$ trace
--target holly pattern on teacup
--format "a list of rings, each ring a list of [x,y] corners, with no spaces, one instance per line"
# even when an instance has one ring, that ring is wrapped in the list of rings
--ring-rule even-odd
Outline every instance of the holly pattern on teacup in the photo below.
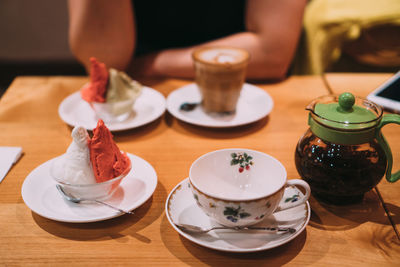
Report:
[[[193,196],[199,206],[202,206],[199,200],[199,199],[198,195],[193,193]]]
[[[284,202],[286,203],[289,202],[293,202],[291,203],[298,201],[299,199],[299,194],[294,194],[292,197],[286,198]]]
[[[231,166],[235,165],[239,165],[239,167],[238,171],[241,173],[245,170],[249,170],[251,165],[252,165],[255,163],[251,160],[254,158],[246,153],[231,153],[232,160],[231,160],[230,164]]]
[[[238,208],[229,207],[225,207],[223,214],[227,217],[225,218],[235,223],[240,219],[242,219],[250,216],[252,215],[246,212],[239,206],[238,207]]]

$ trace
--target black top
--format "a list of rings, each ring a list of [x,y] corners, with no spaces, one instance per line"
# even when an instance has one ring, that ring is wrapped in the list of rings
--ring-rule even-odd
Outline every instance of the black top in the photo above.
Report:
[[[137,32],[137,43],[136,54],[141,54],[168,48],[173,48],[189,46],[215,39],[245,30],[244,16],[245,10],[245,0],[164,0],[159,1],[141,0],[134,0],[133,3],[135,12]]]

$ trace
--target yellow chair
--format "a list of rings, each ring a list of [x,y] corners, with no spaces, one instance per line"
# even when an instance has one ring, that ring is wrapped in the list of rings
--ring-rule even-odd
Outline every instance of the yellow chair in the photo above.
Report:
[[[304,31],[303,42],[297,56],[294,69],[294,73],[301,74],[320,74],[326,71],[336,63],[345,53],[360,63],[375,66],[400,68],[400,0],[313,0],[307,5],[304,16]]]

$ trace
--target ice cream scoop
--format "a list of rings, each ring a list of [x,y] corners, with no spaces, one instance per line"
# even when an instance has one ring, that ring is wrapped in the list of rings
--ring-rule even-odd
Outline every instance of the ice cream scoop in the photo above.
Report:
[[[93,57],[89,59],[91,63],[90,74],[90,82],[87,86],[83,87],[81,91],[81,95],[84,100],[88,102],[106,102],[105,96],[107,89],[109,74],[106,66],[104,63],[98,62],[96,58]]]
[[[73,184],[91,184],[96,182],[90,160],[90,153],[88,145],[89,140],[89,136],[86,130],[82,127],[75,127],[73,130],[71,135],[73,139],[65,154],[63,172],[59,180]]]
[[[99,119],[97,126],[93,131],[93,138],[89,141],[90,155],[91,162],[93,167],[93,171],[97,182],[101,182],[106,181],[113,178],[121,175],[127,168],[130,164],[130,160],[126,154],[121,152],[113,140],[113,137],[111,133],[105,125],[103,121]]]
[[[111,68],[109,70],[109,81],[106,94],[106,103],[113,103],[126,100],[135,99],[140,95],[142,86],[139,82],[133,80],[124,72]]]

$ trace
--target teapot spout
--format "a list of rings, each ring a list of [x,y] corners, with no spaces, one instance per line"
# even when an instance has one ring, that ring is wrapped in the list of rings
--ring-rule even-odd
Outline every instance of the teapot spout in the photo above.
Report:
[[[317,100],[314,100],[308,104],[305,108],[305,110],[312,112],[314,115],[315,113],[315,107],[318,102]]]

